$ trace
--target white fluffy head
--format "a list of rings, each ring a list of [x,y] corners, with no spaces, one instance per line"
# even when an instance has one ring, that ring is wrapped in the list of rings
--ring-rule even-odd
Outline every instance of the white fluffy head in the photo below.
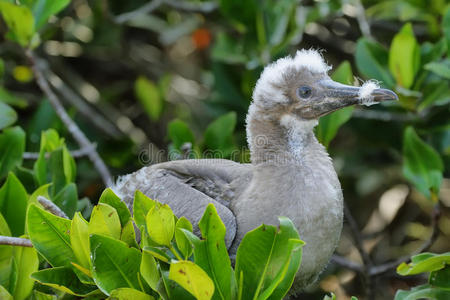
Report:
[[[367,105],[367,106],[371,105],[376,104],[373,100],[372,92],[376,89],[380,88],[379,83],[373,80],[369,80],[364,83],[361,87],[359,91],[359,99],[361,100],[361,104]]]
[[[289,100],[273,86],[283,84],[283,76],[287,70],[294,68],[296,71],[304,68],[315,74],[320,73],[326,74],[332,68],[325,61],[323,57],[319,51],[312,49],[303,49],[298,51],[294,57],[289,56],[281,58],[265,67],[265,68],[256,84],[253,94],[253,100],[255,101],[260,98],[260,95],[264,95],[266,98],[270,98],[274,102],[278,102],[282,103]]]

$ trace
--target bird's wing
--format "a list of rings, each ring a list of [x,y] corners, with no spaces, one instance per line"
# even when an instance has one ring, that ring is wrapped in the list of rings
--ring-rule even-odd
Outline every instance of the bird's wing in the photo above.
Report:
[[[200,159],[198,160],[181,160],[162,163],[143,168],[134,173],[124,176],[113,189],[127,204],[131,210],[135,190],[139,190],[151,198],[168,204],[178,217],[184,216],[190,220],[194,226],[194,232],[199,233],[197,225],[203,214],[205,207],[210,203],[214,204],[219,215],[227,228],[226,239],[226,246],[230,247],[235,236],[236,230],[235,216],[229,208],[232,199],[236,199],[248,184],[251,178],[251,166],[221,159]]]

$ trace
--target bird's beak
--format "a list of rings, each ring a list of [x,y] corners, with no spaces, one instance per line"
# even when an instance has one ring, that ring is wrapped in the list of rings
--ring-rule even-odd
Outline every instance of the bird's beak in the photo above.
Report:
[[[390,100],[398,100],[398,96],[391,90],[367,86],[358,87],[341,84],[330,79],[319,81],[320,87],[324,96],[322,100],[317,101],[314,105],[314,110],[316,117],[319,117],[348,106],[356,104],[363,104],[368,105]]]

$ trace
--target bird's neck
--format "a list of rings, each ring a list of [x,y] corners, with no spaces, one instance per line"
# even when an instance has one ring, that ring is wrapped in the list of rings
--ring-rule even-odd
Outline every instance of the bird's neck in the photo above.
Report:
[[[272,119],[264,114],[259,107],[252,107],[247,118],[247,131],[248,141],[251,153],[251,160],[253,164],[267,163],[281,165],[285,164],[290,165],[300,163],[305,153],[312,147],[316,148],[318,144],[312,129],[317,125],[317,120],[301,120],[289,114],[285,114],[277,119]]]

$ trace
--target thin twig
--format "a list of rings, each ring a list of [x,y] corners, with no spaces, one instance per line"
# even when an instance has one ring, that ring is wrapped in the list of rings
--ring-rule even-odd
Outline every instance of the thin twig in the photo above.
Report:
[[[0,235],[0,245],[9,245],[13,246],[30,247],[34,247],[29,239],[13,237],[6,236]]]
[[[32,68],[38,85],[45,94],[59,117],[73,137],[77,142],[81,148],[92,148],[92,144],[88,139],[85,134],[81,131],[77,125],[70,117],[56,95],[50,87],[41,70],[36,62],[36,58],[31,50],[27,50],[26,53],[32,64]],[[94,148],[92,151],[88,153],[88,156],[101,176],[103,181],[106,186],[111,186],[113,183],[111,175],[108,169],[98,153]]]
[[[78,158],[89,155],[88,154],[88,153],[96,148],[96,144],[94,143],[92,143],[90,148],[84,148],[70,151],[71,156],[74,158]],[[39,158],[39,153],[37,152],[24,152],[22,158],[23,156],[23,159],[31,160],[35,160]],[[50,157],[50,153],[46,153],[44,157],[48,158]]]
[[[356,19],[359,25],[359,27],[363,36],[372,40],[373,40],[373,36],[371,34],[370,26],[368,22],[365,14],[365,10],[360,0],[355,0],[356,10]]]
[[[37,199],[38,201],[46,210],[55,215],[62,218],[69,219],[67,215],[55,204],[50,200],[42,196],[38,196]]]
[[[122,24],[142,14],[148,14],[158,8],[163,4],[163,0],[154,0],[150,2],[133,11],[121,14],[114,17],[114,22],[118,24]]]
[[[336,254],[331,257],[331,261],[337,264],[338,265],[350,270],[352,270],[359,273],[363,273],[363,266],[360,264],[352,261],[342,256]]]
[[[173,8],[180,10],[188,11],[193,12],[209,13],[212,12],[218,8],[218,3],[214,1],[204,2],[193,2],[189,1],[171,0],[164,0],[164,3]]]

